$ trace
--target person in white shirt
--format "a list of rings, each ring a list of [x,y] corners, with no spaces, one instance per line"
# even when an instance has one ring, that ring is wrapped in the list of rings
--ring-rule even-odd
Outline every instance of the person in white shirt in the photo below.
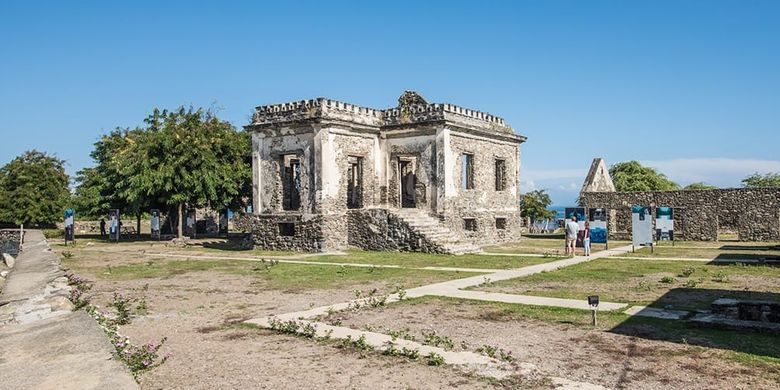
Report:
[[[575,245],[577,237],[579,230],[579,225],[577,222],[577,216],[573,215],[570,221],[566,223],[565,227],[566,237],[566,255],[571,254],[573,257],[575,254]]]

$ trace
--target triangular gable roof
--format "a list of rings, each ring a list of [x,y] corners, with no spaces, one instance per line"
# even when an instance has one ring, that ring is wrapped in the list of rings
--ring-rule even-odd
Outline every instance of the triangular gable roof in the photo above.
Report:
[[[581,193],[590,192],[615,192],[616,190],[608,169],[603,159],[601,158],[594,158],[587,176],[582,186]]]

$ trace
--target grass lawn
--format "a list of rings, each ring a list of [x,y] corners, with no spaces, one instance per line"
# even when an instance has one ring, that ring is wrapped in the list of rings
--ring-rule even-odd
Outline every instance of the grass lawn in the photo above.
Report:
[[[561,258],[552,256],[548,257],[495,256],[471,254],[457,256],[449,255],[403,252],[381,252],[354,250],[350,250],[346,256],[335,256],[327,255],[308,258],[303,260],[322,262],[350,263],[384,265],[396,265],[406,267],[452,267],[484,269],[506,269],[523,267],[557,260]]]
[[[740,332],[725,330],[691,327],[686,322],[633,316],[617,312],[600,312],[598,330],[637,337],[723,349],[726,357],[744,364],[771,365],[776,371],[780,366],[780,338],[775,335],[750,331]],[[582,310],[546,307],[494,302],[475,301],[452,298],[427,296],[420,298],[409,299],[392,304],[395,305],[419,305],[438,301],[462,306],[489,307],[494,320],[530,319],[553,323],[567,324],[586,329],[592,329],[590,313]],[[690,351],[694,354],[701,354],[701,349]]]
[[[715,265],[690,261],[633,260],[604,258],[554,271],[537,274],[526,277],[496,282],[476,289],[488,291],[576,299],[584,299],[589,295],[598,294],[603,301],[620,302],[661,307],[671,306],[676,309],[707,309],[713,300],[723,297],[750,299],[766,299],[780,301],[780,267],[764,266]]]
[[[261,279],[267,282],[270,288],[300,290],[322,288],[338,288],[362,283],[381,282],[390,287],[397,285],[407,288],[452,279],[478,275],[478,273],[468,273],[422,270],[416,270],[381,268],[361,268],[313,265],[283,264],[270,265],[254,261],[230,260],[185,260],[153,259],[121,265],[82,266],[78,265],[78,255],[72,258],[63,260],[64,264],[77,273],[107,280],[122,280],[156,278],[163,278],[194,272],[221,272]]]

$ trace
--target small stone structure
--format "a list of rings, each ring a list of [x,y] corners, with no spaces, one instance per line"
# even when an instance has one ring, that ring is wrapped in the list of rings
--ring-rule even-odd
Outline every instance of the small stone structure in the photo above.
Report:
[[[780,333],[780,302],[766,301],[741,300],[726,298],[721,298],[712,303],[710,313],[699,313],[691,319],[692,323],[700,326],[739,330],[746,329],[776,333]]]
[[[379,110],[323,98],[257,107],[252,122],[245,130],[252,132],[253,168],[253,215],[247,215],[235,222],[237,228],[252,232],[257,247],[310,251],[339,250],[351,245],[371,249],[411,250],[456,253],[478,250],[477,245],[496,243],[511,237],[520,237],[519,192],[520,145],[526,138],[516,134],[500,117],[450,104],[430,104],[416,92],[407,91],[399,99],[399,107]]]
[[[21,231],[18,229],[2,229],[0,232],[0,254],[6,253],[15,256],[19,253],[21,245]]]
[[[674,207],[675,237],[683,240],[704,241],[717,240],[719,229],[727,229],[736,231],[740,241],[765,241],[780,240],[780,188],[742,188],[694,190],[633,192],[617,192],[602,159],[596,158],[593,163],[580,195],[580,204],[586,208],[609,208],[609,239],[631,239],[631,205],[644,205],[652,207]]]

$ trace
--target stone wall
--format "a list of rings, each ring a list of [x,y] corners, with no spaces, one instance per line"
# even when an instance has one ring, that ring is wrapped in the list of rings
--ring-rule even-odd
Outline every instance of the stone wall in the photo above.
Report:
[[[610,239],[631,239],[631,213],[630,209],[632,205],[644,205],[654,207],[674,207],[675,239],[701,241],[717,240],[719,228],[734,230],[742,241],[759,241],[780,240],[780,189],[764,188],[738,188],[732,189],[693,190],[642,192],[585,192],[580,194],[580,204],[587,208],[603,207],[610,209]]]
[[[432,242],[410,228],[408,224],[401,220],[395,215],[385,209],[364,209],[362,210],[351,210],[347,213],[348,217],[349,245],[366,250],[389,251],[403,251],[437,253],[445,253],[444,248]]]
[[[237,230],[251,233],[251,246],[261,249],[312,252],[319,252],[328,249],[323,234],[323,217],[319,215],[285,214],[245,214],[234,217],[234,224]],[[283,235],[283,224],[293,224],[293,232],[291,236]]]
[[[0,231],[0,254],[7,253],[15,256],[19,253],[21,244],[21,233],[19,229],[4,229]]]

